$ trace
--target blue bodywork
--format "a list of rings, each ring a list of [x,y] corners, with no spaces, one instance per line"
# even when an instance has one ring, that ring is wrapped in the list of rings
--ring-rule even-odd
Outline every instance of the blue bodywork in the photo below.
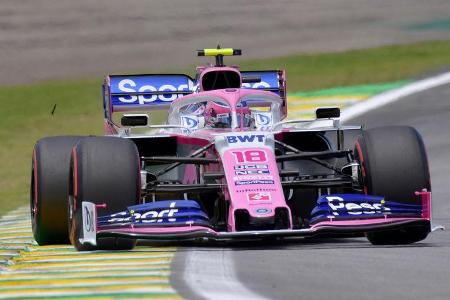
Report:
[[[332,218],[336,220],[356,219],[377,218],[381,218],[387,215],[391,217],[421,217],[422,213],[422,205],[407,204],[389,201],[385,201],[384,197],[360,194],[332,194],[319,197],[316,207],[311,211],[311,223],[313,224],[328,219]]]
[[[133,226],[160,226],[164,227],[171,226],[179,226],[194,225],[209,226],[209,219],[207,215],[196,201],[190,200],[167,200],[161,201],[147,203],[128,207],[126,211],[100,217],[96,220],[99,227],[120,226],[133,224]]]
[[[280,80],[279,76],[278,71],[241,71],[241,74],[244,79],[247,76],[253,76],[258,77],[262,80],[260,82],[250,83],[243,83],[242,86],[244,88],[271,91],[277,94],[280,94]]]
[[[193,79],[186,75],[178,74],[168,75],[114,75],[110,76],[110,83],[109,92],[111,99],[112,107],[149,106],[167,106],[176,99],[184,95],[189,94],[194,92],[194,83]]]
[[[198,82],[187,75],[181,74],[150,74],[146,75],[112,75],[108,76],[103,88],[105,109],[109,110],[109,102],[114,111],[129,109],[135,107],[144,107],[158,109],[168,108],[173,101],[185,95],[193,93],[198,91]],[[280,75],[277,70],[269,71],[245,71],[241,72],[242,76],[255,76],[260,78],[261,82],[249,83],[243,83],[241,87],[246,88],[270,91],[280,95]]]

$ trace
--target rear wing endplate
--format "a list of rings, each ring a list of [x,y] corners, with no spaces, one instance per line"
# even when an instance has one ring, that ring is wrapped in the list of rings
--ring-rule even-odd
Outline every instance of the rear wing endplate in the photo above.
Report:
[[[281,97],[283,101],[283,113],[287,116],[287,106],[286,89],[285,70],[266,70],[262,71],[241,71],[242,78],[257,78],[261,80],[250,83],[242,83],[242,88],[261,90],[269,91],[275,93]]]

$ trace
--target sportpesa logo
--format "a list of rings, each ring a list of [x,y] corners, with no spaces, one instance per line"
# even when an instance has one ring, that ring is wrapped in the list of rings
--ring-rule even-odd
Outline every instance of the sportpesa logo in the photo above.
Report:
[[[176,207],[176,202],[171,202],[168,209],[143,211],[139,212],[130,211],[130,213],[126,212],[126,211],[114,214],[109,217],[112,217],[106,221],[110,223],[128,222],[133,220],[140,223],[153,223],[158,222],[156,223],[167,222],[175,222],[176,218],[175,214],[179,211]]]
[[[119,82],[117,88],[122,93],[140,93],[163,92],[167,92],[167,94],[151,95],[134,95],[118,97],[118,100],[123,103],[131,104],[135,104],[137,102],[142,105],[154,102],[158,100],[160,101],[169,102],[173,101],[184,94],[178,94],[175,92],[185,92],[194,91],[195,87],[193,82],[189,80],[186,84],[181,84],[176,86],[169,84],[163,84],[159,86],[155,86],[147,84],[139,87],[134,80],[130,79],[124,79]]]
[[[377,203],[359,202],[361,203],[346,202],[342,197],[336,196],[327,196],[328,205],[331,209],[333,215],[338,216],[342,213],[346,213],[352,215],[360,215],[364,214],[366,215],[384,213],[390,212],[391,210],[390,208],[385,206],[381,203]]]
[[[124,78],[115,83],[114,93],[122,94],[117,97],[118,103],[114,103],[117,105],[146,105],[158,102],[171,102],[178,98],[183,96],[185,92],[193,92],[198,90],[198,85],[191,80],[186,80],[186,78],[149,78],[147,81],[145,77],[143,77],[138,80],[134,80],[129,78]],[[252,84],[243,84],[244,88],[260,89],[261,88],[270,88],[270,84],[266,82],[260,82]],[[263,124],[267,122],[266,118],[262,117],[261,121]],[[166,83],[169,79],[172,83],[170,84]],[[155,94],[151,95],[151,93],[159,93]],[[162,94],[161,92],[168,92]]]

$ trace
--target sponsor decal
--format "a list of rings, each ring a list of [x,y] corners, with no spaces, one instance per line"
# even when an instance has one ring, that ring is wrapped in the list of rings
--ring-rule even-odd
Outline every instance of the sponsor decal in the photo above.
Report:
[[[276,192],[276,189],[270,188],[244,188],[246,189],[242,189],[236,190],[236,193],[240,193],[257,192]]]
[[[271,85],[269,83],[262,81],[260,81],[260,82],[252,84],[250,83],[242,83],[242,87],[244,88],[259,89],[266,89],[271,88]]]
[[[257,169],[268,169],[268,165],[266,164],[251,164],[249,165],[240,165],[234,166],[234,170],[247,170],[252,169],[250,170]]]
[[[352,215],[373,214],[386,212],[392,210],[389,208],[384,206],[383,203],[375,203],[371,204],[366,202],[357,203],[347,202],[341,197],[337,196],[327,196],[326,198],[328,202],[328,206],[331,208],[333,215],[337,216],[341,213],[346,213]]]
[[[257,214],[266,215],[264,214],[269,214],[273,211],[271,209],[267,208],[258,208],[260,209],[256,209],[255,211]]]
[[[188,84],[183,84],[176,87],[172,85],[168,84],[164,84],[157,88],[151,85],[144,85],[137,89],[135,88],[136,84],[133,80],[129,79],[124,79],[119,82],[118,86],[119,90],[125,93],[133,93],[140,92],[138,93],[153,92],[168,92],[168,94],[156,95],[146,96],[148,95],[143,95],[124,97],[119,97],[118,100],[124,103],[133,103],[137,101],[140,105],[144,104],[154,102],[158,100],[170,102],[178,98],[178,95],[173,92],[189,91],[189,87]]]
[[[234,176],[233,179],[234,181],[247,180],[273,180],[273,176],[269,175],[248,175],[244,176]]]
[[[83,216],[84,228],[87,232],[93,232],[95,231],[95,227],[94,212],[91,210],[86,206],[84,206]]]
[[[241,73],[243,77],[250,76],[257,76],[261,78],[261,81],[256,83],[243,83],[242,86],[243,88],[262,89],[270,89],[268,88],[278,89],[280,84],[279,81],[280,81],[280,77],[278,73],[278,71],[242,71]]]
[[[270,171],[267,169],[259,170],[261,169],[248,169],[250,170],[245,170],[235,171],[235,175],[261,175],[270,174]]]
[[[106,221],[112,223],[115,222],[127,222],[131,220],[131,218],[130,216],[126,217],[124,217],[128,215],[129,214],[125,211],[123,211],[121,212],[112,214],[110,217],[112,218],[110,219],[109,219]]]
[[[256,193],[248,193],[247,196],[248,200],[251,201],[270,201],[271,199],[271,194],[268,192],[258,192]]]
[[[259,113],[255,114],[255,119],[257,127],[267,126],[272,125],[272,122],[271,113]]]
[[[127,222],[131,220],[138,220],[144,223],[156,223],[154,222],[160,223],[166,220],[169,222],[176,222],[176,217],[175,219],[174,214],[178,212],[178,208],[175,208],[177,202],[171,202],[169,207],[169,209],[160,210],[160,211],[155,210],[151,210],[143,213],[135,212],[134,210],[130,210],[131,217],[123,218],[119,218],[127,214],[127,212],[122,212],[115,214],[111,215],[112,218],[108,220],[109,223],[122,222]]]
[[[241,181],[235,181],[235,185],[245,185],[268,184],[274,184],[274,180],[243,180]]]
[[[83,201],[81,209],[82,209],[82,220],[83,236],[79,238],[80,243],[88,243],[95,246],[96,244],[96,232],[97,220],[95,211],[96,209],[94,203],[88,202]]]
[[[182,125],[187,127],[190,129],[198,129],[199,125],[199,122],[197,117],[195,116],[181,116]]]
[[[228,144],[243,143],[263,143],[265,139],[265,135],[261,134],[260,135],[256,134],[258,135],[242,135],[230,136],[226,136],[226,137]]]
[[[194,91],[195,87],[193,82],[185,76],[164,75],[158,76],[154,75],[148,76],[140,76],[111,78],[111,94],[126,94],[114,97],[113,101],[115,105],[141,105],[158,103],[171,102],[184,95],[180,94],[176,92],[185,92]],[[127,94],[151,93],[166,92],[168,94],[151,95],[125,95]],[[167,84],[167,82],[171,82],[171,84]]]

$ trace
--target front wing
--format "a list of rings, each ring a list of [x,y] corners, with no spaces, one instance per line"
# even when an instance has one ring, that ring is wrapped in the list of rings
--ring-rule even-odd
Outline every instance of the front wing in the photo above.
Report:
[[[97,218],[97,210],[101,206],[88,202],[82,202],[83,215],[82,237],[79,237],[81,243],[87,243],[95,245],[98,238],[115,237],[142,239],[159,242],[164,241],[200,241],[204,240],[217,241],[254,240],[269,238],[281,238],[310,237],[328,235],[360,235],[371,232],[384,231],[417,227],[424,228],[431,232],[431,192],[424,191],[415,193],[421,198],[421,203],[416,210],[410,205],[403,205],[396,203],[383,203],[382,207],[376,205],[382,197],[358,195],[329,195],[328,206],[332,210],[326,211],[326,202],[321,197],[314,212],[316,219],[308,228],[296,229],[262,230],[229,232],[217,231],[210,227],[206,216],[195,201],[183,200],[178,202],[172,201],[164,201],[130,207],[125,211],[111,215]],[[350,207],[360,206],[360,210],[344,210]],[[351,199],[352,202],[346,202],[342,199]],[[150,204],[152,210],[147,209]],[[362,199],[358,203],[357,198]]]
[[[168,241],[200,241],[204,240],[219,241],[248,240],[257,240],[274,237],[278,238],[311,237],[332,234],[339,234],[346,235],[361,234],[369,232],[378,231],[391,230],[410,227],[426,227],[430,228],[430,221],[422,218],[392,218],[394,219],[376,220],[370,220],[370,222],[348,221],[321,222],[309,228],[303,229],[262,230],[256,231],[222,232],[218,232],[210,228],[201,226],[158,228],[121,228],[101,230],[97,232],[96,238],[111,237],[123,237],[148,240],[157,242]]]

